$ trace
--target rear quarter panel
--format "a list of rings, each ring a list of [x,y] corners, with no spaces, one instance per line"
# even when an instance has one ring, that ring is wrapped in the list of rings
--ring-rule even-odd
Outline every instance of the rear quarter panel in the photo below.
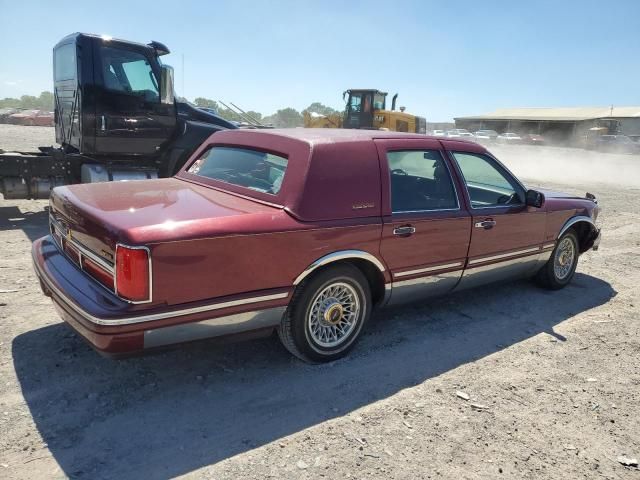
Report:
[[[163,243],[152,245],[153,265],[154,297],[163,299],[170,305],[282,287],[290,287],[298,275],[318,258],[333,252],[349,249],[359,249],[379,257],[379,244],[381,233],[380,219],[373,219],[327,224],[297,224],[292,218],[290,230],[270,233],[242,235],[232,235],[194,240]]]

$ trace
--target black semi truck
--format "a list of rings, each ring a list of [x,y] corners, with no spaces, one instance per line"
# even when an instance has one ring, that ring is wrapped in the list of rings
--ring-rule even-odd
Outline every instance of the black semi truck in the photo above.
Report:
[[[154,178],[171,176],[183,165],[190,155],[208,136],[217,131],[238,127],[218,116],[175,99],[172,67],[162,64],[160,57],[169,53],[167,47],[158,42],[143,44],[90,34],[75,33],[62,39],[53,49],[55,113],[55,136],[60,148],[40,147],[38,152],[0,152],[0,191],[6,199],[47,198],[52,188],[63,184]]]

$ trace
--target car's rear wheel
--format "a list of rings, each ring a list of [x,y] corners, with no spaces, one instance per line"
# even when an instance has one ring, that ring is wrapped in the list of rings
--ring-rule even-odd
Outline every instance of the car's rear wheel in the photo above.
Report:
[[[546,288],[557,290],[562,288],[569,284],[573,277],[577,266],[579,255],[579,248],[577,236],[574,230],[570,229],[558,241],[548,261],[541,269],[538,273],[536,279],[540,285]]]
[[[350,265],[344,264],[327,268],[312,276],[299,285],[278,329],[279,336],[283,344],[290,352],[304,361],[313,362],[328,362],[344,356],[355,344],[370,316],[372,306],[370,289],[367,279],[360,270]]]

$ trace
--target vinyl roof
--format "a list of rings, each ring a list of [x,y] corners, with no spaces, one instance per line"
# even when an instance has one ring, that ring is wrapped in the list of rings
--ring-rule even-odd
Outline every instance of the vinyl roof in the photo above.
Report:
[[[632,107],[612,107],[573,107],[551,108],[510,108],[498,109],[488,114],[475,116],[457,117],[456,120],[471,120],[475,119],[482,120],[533,120],[566,121],[578,121],[610,117],[619,118],[631,118],[635,117],[640,118],[640,106]]]

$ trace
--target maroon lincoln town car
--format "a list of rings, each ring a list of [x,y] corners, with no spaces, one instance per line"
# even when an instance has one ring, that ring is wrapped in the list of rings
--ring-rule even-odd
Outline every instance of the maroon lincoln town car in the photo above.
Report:
[[[34,266],[45,294],[51,297],[61,317],[100,352],[114,356],[197,339],[248,332],[267,333],[276,329],[287,350],[307,361],[329,361],[345,354],[356,343],[374,308],[415,300],[505,279],[533,277],[545,288],[560,289],[572,280],[580,253],[597,248],[601,234],[595,224],[599,209],[593,195],[579,198],[552,192],[529,190],[483,147],[471,142],[376,131],[294,129],[286,130],[237,130],[214,133],[172,179],[73,185],[53,189],[50,201],[50,235],[33,243]]]

